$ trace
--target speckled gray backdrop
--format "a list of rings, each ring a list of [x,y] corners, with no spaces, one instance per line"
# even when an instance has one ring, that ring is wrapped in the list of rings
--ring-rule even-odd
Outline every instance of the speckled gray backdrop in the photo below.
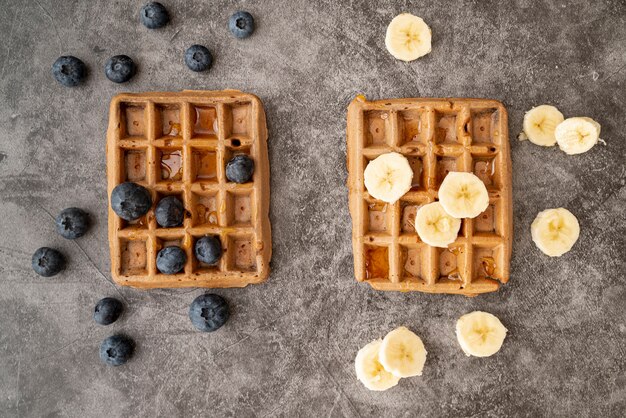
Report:
[[[622,1],[464,1],[396,2],[164,0],[174,19],[164,30],[150,31],[138,24],[139,1],[0,1],[0,415],[4,417],[86,416],[331,416],[623,416],[626,407],[625,160],[626,4]],[[114,286],[110,280],[106,229],[105,140],[108,101],[120,91],[177,90],[186,88],[211,89],[234,88],[258,94],[265,104],[270,131],[271,207],[274,253],[271,278],[265,285],[218,291],[230,300],[234,314],[228,325],[212,335],[195,332],[187,317],[188,304],[202,289],[141,291]],[[440,295],[381,293],[353,281],[345,160],[345,119],[347,103],[359,92],[374,98],[425,96],[487,97],[502,100],[509,110],[514,174],[515,239],[510,282],[497,293],[473,298]],[[356,379],[352,361],[358,348],[402,324],[421,334],[429,352],[423,377],[406,379],[386,393],[368,392]],[[579,157],[516,140],[525,110],[542,103],[556,104],[566,116],[587,115],[599,120],[606,143]],[[502,350],[491,359],[467,358],[456,343],[453,326],[458,316],[478,308],[498,315],[510,331]],[[555,260],[542,255],[530,239],[529,226],[537,211],[554,206],[568,207],[581,221],[581,237],[571,252]],[[384,49],[384,31],[390,19],[403,10],[422,16],[433,30],[433,53],[409,65],[393,59]],[[56,235],[52,218],[63,208],[75,205],[91,211],[97,223],[88,235],[72,243]],[[126,332],[138,342],[137,356],[125,367],[107,368],[97,359],[100,340],[115,332]],[[82,88],[64,89],[50,76],[50,65],[62,54],[74,54],[89,64],[90,78]],[[31,253],[42,244],[61,248],[71,260],[66,273],[50,279],[35,276],[30,267]],[[104,78],[102,66],[109,56],[128,53],[139,65],[139,74],[127,85],[115,85]],[[90,315],[96,300],[109,294],[123,299],[127,309],[122,319],[109,327],[96,326]],[[183,50],[194,42],[207,45],[216,57],[210,73],[196,74],[183,67]],[[259,26],[252,38],[235,40],[226,29],[227,16],[240,7],[253,13]]]

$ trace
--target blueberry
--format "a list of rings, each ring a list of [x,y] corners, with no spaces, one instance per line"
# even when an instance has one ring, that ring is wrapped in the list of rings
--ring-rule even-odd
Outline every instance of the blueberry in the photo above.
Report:
[[[52,73],[56,80],[61,84],[68,87],[78,86],[86,77],[87,73],[87,69],[83,61],[73,56],[60,56],[54,63],[52,67]]]
[[[66,239],[75,239],[84,235],[89,227],[89,217],[86,212],[78,208],[70,207],[60,212],[56,219],[56,224],[57,232]]]
[[[137,70],[132,59],[125,55],[117,55],[110,58],[105,64],[105,74],[108,79],[116,83],[122,83],[126,82],[132,78]]]
[[[184,216],[184,210],[182,202],[176,196],[169,196],[160,200],[156,207],[155,213],[155,217],[158,224],[163,227],[176,227],[182,225]]]
[[[117,366],[125,364],[133,355],[135,345],[132,339],[123,335],[114,335],[107,338],[101,343],[99,355],[102,361],[109,366]]]
[[[196,258],[201,262],[212,265],[217,263],[221,257],[222,253],[222,249],[221,242],[218,237],[212,236],[204,236],[196,241],[194,250]]]
[[[44,277],[50,277],[56,275],[65,268],[65,257],[58,251],[54,249],[46,247],[41,247],[35,251],[32,257],[32,267],[36,273]]]
[[[111,206],[114,212],[124,220],[131,221],[135,220],[146,214],[152,205],[152,200],[149,191],[144,187],[132,182],[126,182],[120,184],[114,188],[111,194]]]
[[[255,28],[254,20],[253,16],[249,13],[244,11],[238,11],[232,15],[229,20],[229,29],[234,36],[238,38],[246,38],[250,36],[254,32]]]
[[[211,52],[205,47],[201,45],[193,45],[187,49],[184,56],[185,62],[189,69],[196,72],[200,72],[209,69],[212,65],[213,58]]]
[[[226,166],[226,176],[228,180],[233,182],[240,183],[245,183],[249,181],[252,177],[254,172],[254,161],[246,155],[241,154],[235,156],[229,160]]]
[[[140,17],[141,23],[145,26],[150,29],[154,29],[164,27],[169,21],[169,15],[167,10],[161,3],[155,2],[149,2],[143,6],[140,12]]]
[[[123,307],[122,303],[118,299],[107,297],[100,300],[96,305],[94,309],[93,317],[96,323],[103,325],[109,325],[116,321],[119,317],[123,311]]]
[[[157,253],[156,264],[159,271],[164,274],[175,274],[183,270],[186,262],[186,254],[180,247],[174,246],[170,246],[162,249]]]
[[[204,294],[199,296],[191,303],[189,311],[189,317],[193,325],[198,329],[205,332],[210,332],[215,331],[225,324],[229,317],[229,306],[225,299],[216,294]]]

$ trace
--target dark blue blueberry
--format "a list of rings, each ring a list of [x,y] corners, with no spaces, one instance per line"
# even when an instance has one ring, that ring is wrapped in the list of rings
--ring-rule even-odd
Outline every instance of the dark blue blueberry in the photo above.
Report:
[[[46,277],[54,276],[64,269],[65,265],[65,257],[58,251],[54,249],[46,247],[41,247],[35,251],[32,257],[32,267],[37,274]]]
[[[251,36],[255,29],[254,18],[250,13],[243,11],[238,11],[232,15],[229,20],[229,29],[234,36],[238,38],[245,38]]]
[[[164,27],[169,21],[169,15],[167,10],[161,3],[155,2],[149,2],[143,6],[140,12],[140,17],[141,23],[145,26],[150,29],[154,29]]]
[[[100,352],[99,352],[101,360],[106,364],[110,366],[117,366],[125,364],[132,356],[134,351],[134,343],[132,339],[123,335],[114,335],[105,339],[100,346]]]
[[[222,253],[222,249],[221,242],[218,237],[212,236],[204,236],[196,241],[194,250],[196,258],[201,262],[212,265],[217,263],[221,257]]]
[[[193,45],[187,49],[184,56],[185,62],[189,69],[193,71],[200,72],[209,69],[212,65],[213,58],[211,52],[205,47],[201,45]]]
[[[96,322],[101,325],[108,325],[114,322],[118,319],[121,314],[123,310],[123,305],[118,299],[107,297],[100,300],[96,305],[94,309],[93,317]]]
[[[66,239],[75,239],[84,235],[87,231],[89,227],[89,217],[87,213],[79,208],[71,207],[60,212],[56,219],[56,224],[57,232]]]
[[[228,180],[233,182],[240,183],[244,183],[248,182],[252,178],[254,171],[254,161],[246,155],[240,154],[241,155],[236,155],[232,158],[228,162],[226,166],[226,176]]]
[[[87,69],[83,61],[73,56],[61,56],[53,63],[52,70],[53,75],[58,82],[63,85],[69,87],[77,86],[79,84],[86,78],[87,73]]]
[[[182,225],[184,216],[184,210],[182,202],[176,196],[169,196],[160,200],[156,206],[155,217],[158,224],[163,227],[176,227]]]
[[[186,262],[186,254],[180,247],[174,246],[170,246],[162,249],[157,253],[156,264],[159,271],[164,274],[175,274],[183,270]]]
[[[189,317],[193,325],[198,329],[205,332],[211,332],[218,329],[225,324],[229,317],[229,306],[225,299],[216,294],[204,294],[197,297],[192,303],[189,310]]]
[[[152,205],[151,195],[147,189],[135,183],[130,182],[126,182],[120,184],[114,188],[111,194],[111,206],[114,212],[123,219],[129,221],[135,220],[146,214]]]
[[[105,64],[105,74],[108,79],[116,83],[122,83],[131,79],[134,75],[136,71],[135,65],[132,59],[125,55],[117,55],[110,58]]]

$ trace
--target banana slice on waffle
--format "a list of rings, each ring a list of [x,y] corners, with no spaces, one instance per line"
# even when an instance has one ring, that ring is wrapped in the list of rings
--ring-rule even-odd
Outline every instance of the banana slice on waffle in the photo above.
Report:
[[[411,189],[413,176],[413,172],[407,159],[402,155],[395,152],[383,154],[369,162],[364,172],[364,183],[366,188],[372,197],[388,203],[393,203],[400,199],[403,195]]]
[[[489,196],[485,184],[474,173],[460,172],[450,172],[445,178],[441,185],[438,193],[441,204],[447,213],[456,218],[474,218],[486,210],[489,204]]]
[[[417,212],[415,218],[415,228],[421,240],[427,244],[436,247],[447,248],[447,246],[456,240],[461,224],[461,220],[448,214],[443,207],[440,202],[433,202],[421,207]]]

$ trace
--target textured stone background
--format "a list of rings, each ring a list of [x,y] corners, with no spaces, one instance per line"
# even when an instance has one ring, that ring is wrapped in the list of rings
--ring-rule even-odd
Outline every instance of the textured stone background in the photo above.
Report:
[[[1,1],[0,6],[0,315],[0,416],[33,416],[419,416],[622,416],[626,408],[625,221],[626,5],[623,0],[587,1],[439,1],[425,2],[247,1],[243,2],[163,0],[174,17],[169,27],[151,32],[137,22],[141,1]],[[219,292],[230,300],[234,314],[227,326],[212,335],[195,332],[187,317],[188,305],[201,289],[141,291],[115,287],[110,280],[106,230],[105,135],[108,102],[114,93],[126,91],[228,88],[253,92],[263,99],[269,122],[272,178],[273,273],[265,285]],[[509,110],[514,174],[515,239],[510,282],[497,293],[475,298],[375,292],[353,280],[345,162],[345,119],[347,103],[359,92],[373,98],[424,96],[488,97],[502,100]],[[352,362],[358,348],[402,324],[422,335],[429,353],[423,377],[403,380],[398,387],[384,393],[368,392],[356,379]],[[542,103],[556,104],[566,116],[587,115],[599,120],[606,143],[579,157],[516,140],[525,110]],[[454,322],[460,315],[479,308],[497,314],[510,331],[502,351],[490,359],[466,358],[455,341]],[[540,253],[530,240],[529,226],[537,211],[554,206],[568,207],[581,222],[581,237],[571,253],[553,260]],[[395,60],[384,49],[384,31],[389,21],[402,10],[421,15],[433,29],[433,53],[409,65]],[[62,208],[75,205],[91,211],[97,223],[88,235],[74,243],[55,234],[53,218]],[[115,332],[126,332],[138,342],[137,356],[123,368],[107,368],[97,359],[100,340]],[[82,58],[92,70],[88,82],[81,88],[63,89],[50,75],[50,65],[63,53]],[[35,276],[30,267],[31,253],[42,244],[61,248],[71,261],[66,273],[50,279]],[[139,65],[139,74],[127,85],[115,85],[104,78],[102,67],[108,56],[128,53]],[[123,299],[128,308],[122,320],[108,327],[97,326],[90,316],[96,300],[109,294]],[[215,54],[214,68],[206,74],[191,73],[182,63],[183,50],[194,42],[207,45]],[[238,8],[251,10],[259,26],[252,39],[235,40],[226,29],[227,17]]]

